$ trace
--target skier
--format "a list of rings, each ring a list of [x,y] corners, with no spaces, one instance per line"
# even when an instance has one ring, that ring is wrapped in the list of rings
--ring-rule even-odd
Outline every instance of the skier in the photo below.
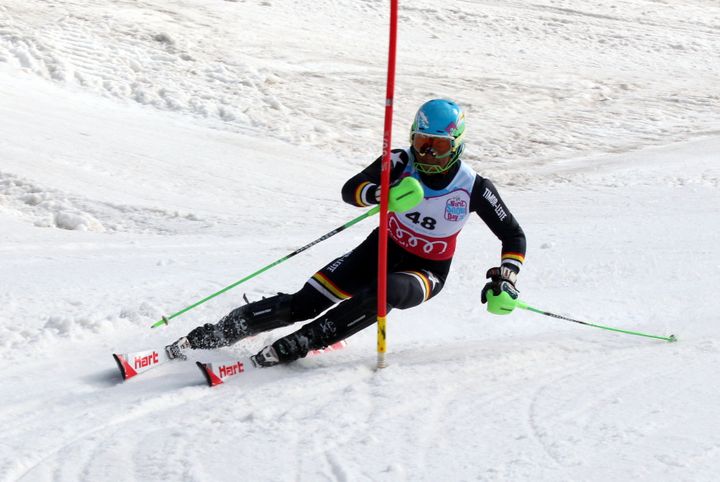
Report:
[[[499,296],[503,291],[515,299],[519,296],[514,284],[525,256],[526,242],[524,233],[490,181],[475,173],[460,157],[464,149],[465,122],[463,112],[455,102],[444,99],[433,99],[420,106],[411,128],[409,148],[392,150],[391,184],[410,176],[419,182],[424,194],[421,202],[406,212],[389,212],[387,295],[388,311],[393,308],[405,309],[417,306],[438,294],[444,285],[452,260],[458,235],[472,211],[477,213],[502,243],[500,266],[489,269],[486,276],[490,279],[481,292],[481,303],[486,303],[490,292]],[[375,323],[377,314],[377,281],[378,227],[359,246],[331,262],[316,273],[294,294],[280,294],[236,308],[217,323],[200,326],[165,348],[169,357],[185,359],[186,349],[209,349],[231,345],[246,337],[306,320],[315,319],[295,332],[281,338],[251,357],[256,366],[271,366],[305,357],[309,351],[324,348],[349,337]],[[381,157],[347,181],[342,189],[342,199],[353,206],[364,207],[379,203]],[[397,186],[390,189],[391,209],[393,193]]]

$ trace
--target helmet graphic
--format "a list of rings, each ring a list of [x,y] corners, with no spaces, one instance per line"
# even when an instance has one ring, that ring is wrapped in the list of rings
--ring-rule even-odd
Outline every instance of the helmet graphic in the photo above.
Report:
[[[415,167],[420,172],[428,174],[437,174],[446,172],[457,162],[464,148],[464,139],[465,127],[464,114],[459,106],[455,102],[445,99],[433,99],[423,104],[418,111],[411,128],[410,139],[415,159]]]

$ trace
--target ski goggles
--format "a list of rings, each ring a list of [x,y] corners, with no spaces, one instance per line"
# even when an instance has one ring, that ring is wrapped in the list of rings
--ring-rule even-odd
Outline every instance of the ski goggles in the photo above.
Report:
[[[447,136],[438,136],[415,132],[412,136],[412,144],[415,150],[422,155],[425,155],[430,152],[434,158],[444,158],[452,154],[455,149],[455,139]]]

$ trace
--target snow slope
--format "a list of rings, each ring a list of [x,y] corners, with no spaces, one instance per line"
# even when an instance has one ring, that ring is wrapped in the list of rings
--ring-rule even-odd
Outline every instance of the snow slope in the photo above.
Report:
[[[532,306],[619,328],[679,336],[676,344],[607,332],[526,312],[495,318],[478,302],[485,269],[497,263],[499,244],[480,221],[467,223],[448,284],[432,304],[390,315],[388,368],[376,373],[374,330],[353,336],[347,349],[257,373],[210,390],[193,364],[173,364],[123,384],[109,353],[162,345],[239,305],[243,291],[251,298],[299,288],[309,274],[365,237],[374,222],[364,222],[155,331],[149,324],[285,255],[360,213],[339,201],[340,184],[378,154],[382,122],[387,4],[373,1],[263,2],[96,2],[4,0],[0,8],[0,346],[0,480],[715,480],[720,468],[720,334],[714,301],[719,276],[720,135],[719,92],[720,9],[715,2],[459,2],[441,8],[425,0],[402,6],[395,145],[403,145],[414,108],[431,95],[453,96],[466,107],[470,130],[468,158],[480,173],[494,179],[529,237],[528,261],[518,286]],[[194,359],[211,360],[250,353],[282,334],[280,330],[214,353],[194,353]]]

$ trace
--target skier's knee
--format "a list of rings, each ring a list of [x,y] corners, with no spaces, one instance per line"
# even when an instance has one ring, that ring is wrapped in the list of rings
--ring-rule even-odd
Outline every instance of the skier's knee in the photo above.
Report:
[[[388,304],[394,308],[403,309],[411,308],[419,305],[439,292],[442,287],[441,281],[430,273],[426,271],[414,272],[403,272],[391,273],[388,277]]]
[[[292,294],[292,318],[293,322],[302,321],[315,318],[334,303],[307,282],[298,292]]]

